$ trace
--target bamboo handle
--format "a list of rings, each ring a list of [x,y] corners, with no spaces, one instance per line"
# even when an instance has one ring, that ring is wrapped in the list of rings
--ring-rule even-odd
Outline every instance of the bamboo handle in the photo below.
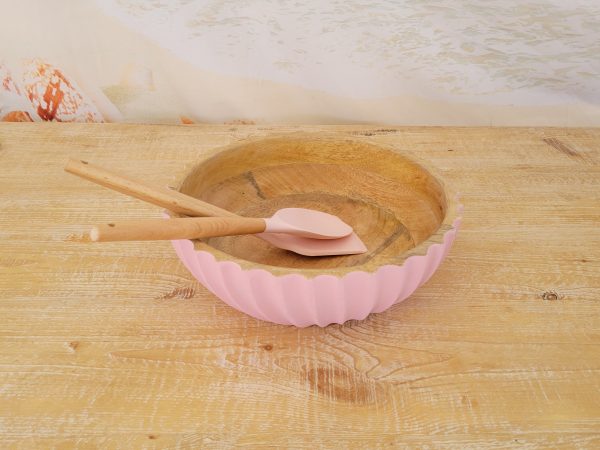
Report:
[[[210,237],[260,233],[264,231],[266,226],[265,220],[259,218],[225,217],[204,217],[200,218],[187,218],[134,220],[110,223],[97,226],[90,231],[90,240],[98,242],[123,241],[162,240],[185,239],[197,239]]]
[[[65,168],[66,171],[108,188],[142,200],[168,209],[172,211],[190,216],[229,217],[240,217],[233,213],[174,190],[153,186],[110,171],[81,160],[70,159]]]

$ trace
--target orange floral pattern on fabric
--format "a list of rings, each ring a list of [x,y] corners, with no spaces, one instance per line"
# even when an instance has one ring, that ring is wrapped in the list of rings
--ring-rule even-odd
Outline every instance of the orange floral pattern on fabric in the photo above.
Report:
[[[77,86],[58,69],[47,63],[37,60],[33,60],[26,65],[23,74],[23,88],[34,109],[42,120],[47,121],[74,122],[103,122],[103,117],[92,102],[88,100]]]
[[[21,97],[21,92],[11,75],[7,67],[0,63],[0,92],[4,91],[12,93]],[[20,111],[10,111],[5,114],[0,114],[0,121],[7,122],[32,122],[33,120],[29,113],[25,111]]]
[[[20,91],[18,87],[15,83],[9,71],[5,66],[0,64],[0,85],[3,90],[20,94]]]

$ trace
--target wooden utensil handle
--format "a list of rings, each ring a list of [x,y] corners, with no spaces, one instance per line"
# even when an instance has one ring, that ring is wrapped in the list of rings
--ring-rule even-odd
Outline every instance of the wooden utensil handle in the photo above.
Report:
[[[266,225],[264,220],[259,218],[223,217],[204,217],[202,218],[147,219],[124,221],[105,224],[94,227],[90,233],[90,240],[99,242],[120,241],[162,240],[185,239],[196,239],[210,237],[260,233],[264,231]]]
[[[168,209],[172,211],[190,216],[229,217],[240,217],[231,212],[171,189],[152,186],[94,165],[85,161],[70,159],[64,170],[68,172],[111,189],[142,200]]]

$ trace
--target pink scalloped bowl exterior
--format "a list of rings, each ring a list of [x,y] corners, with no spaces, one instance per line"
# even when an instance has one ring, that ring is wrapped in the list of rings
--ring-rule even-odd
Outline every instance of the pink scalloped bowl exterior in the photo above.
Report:
[[[363,320],[371,313],[382,312],[408,297],[433,275],[451,248],[461,221],[460,217],[453,222],[453,227],[444,234],[443,242],[430,244],[425,255],[412,255],[401,265],[386,265],[371,273],[360,271],[351,272],[342,277],[320,275],[310,279],[300,274],[277,276],[263,269],[244,270],[237,263],[230,261],[217,261],[210,252],[194,250],[193,241],[176,239],[172,243],[178,256],[193,276],[210,291],[230,306],[255,318],[280,324],[301,327],[313,325],[325,326],[332,323],[343,323],[349,320]]]

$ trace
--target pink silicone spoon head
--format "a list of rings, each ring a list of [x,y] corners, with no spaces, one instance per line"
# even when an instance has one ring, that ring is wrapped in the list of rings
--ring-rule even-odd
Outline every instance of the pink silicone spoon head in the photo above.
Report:
[[[287,250],[306,256],[330,256],[360,254],[365,253],[367,249],[363,242],[354,232],[344,237],[336,239],[315,239],[277,233],[262,233],[257,235],[266,241],[280,248]]]
[[[319,239],[336,239],[351,235],[353,228],[336,216],[323,212],[309,209],[299,208],[285,208],[278,210],[270,219],[265,219],[266,225],[265,233],[287,233],[308,238]]]

